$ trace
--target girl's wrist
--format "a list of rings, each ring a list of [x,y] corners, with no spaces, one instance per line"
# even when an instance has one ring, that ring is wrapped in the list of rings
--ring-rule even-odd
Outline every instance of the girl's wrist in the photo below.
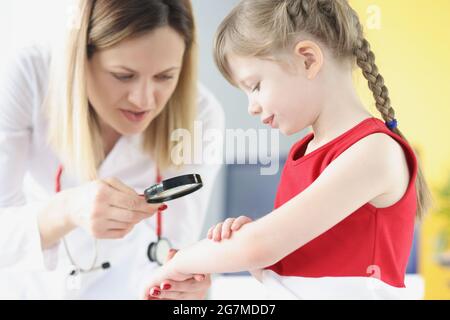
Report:
[[[169,273],[177,273],[177,262],[175,255],[174,257],[165,263],[164,266]]]

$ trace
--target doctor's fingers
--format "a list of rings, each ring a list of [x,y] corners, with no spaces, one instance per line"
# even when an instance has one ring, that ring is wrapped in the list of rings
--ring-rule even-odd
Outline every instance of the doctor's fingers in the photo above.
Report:
[[[133,228],[131,227],[132,228],[124,229],[117,229],[107,230],[102,237],[97,238],[99,239],[121,239],[125,237],[128,233],[130,233]]]
[[[136,224],[145,219],[152,217],[154,213],[144,213],[137,211],[133,211],[117,207],[111,206],[108,208],[108,212],[106,218],[109,220],[113,220],[126,223],[132,224]]]
[[[127,209],[131,211],[137,211],[146,214],[151,214],[155,213],[162,204],[150,204],[146,202],[144,198],[138,195],[133,195],[122,192],[115,189],[111,188],[110,192],[108,196],[108,201],[110,205],[124,209]]]
[[[191,279],[184,281],[180,281],[166,280],[161,283],[160,288],[161,294],[158,298],[163,298],[174,299],[170,294],[185,293],[189,294],[190,293],[202,292],[207,290],[211,284],[210,277],[206,277],[204,281],[196,281],[195,279]],[[150,294],[152,291],[150,289]]]
[[[155,295],[148,295],[147,300],[152,300],[157,297],[157,300],[189,300],[200,299],[200,297],[198,298],[192,296],[195,295],[191,293],[181,292],[166,291],[155,289],[154,294]],[[197,295],[199,295],[198,292]]]
[[[132,195],[137,195],[136,191],[130,187],[126,185],[118,179],[113,177],[109,178],[101,180],[100,181],[119,191]]]
[[[125,222],[114,220],[107,220],[105,223],[105,229],[108,230],[123,230],[130,229],[134,226],[132,225],[134,224]]]
[[[134,225],[128,224],[126,228],[124,224],[115,222],[114,224],[109,221],[107,221],[101,225],[96,224],[91,226],[90,230],[93,237],[97,239],[119,239],[124,237],[132,230]]]

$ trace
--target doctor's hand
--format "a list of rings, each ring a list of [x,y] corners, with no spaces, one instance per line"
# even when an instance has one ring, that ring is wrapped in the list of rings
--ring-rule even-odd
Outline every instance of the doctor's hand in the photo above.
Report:
[[[237,218],[228,218],[223,222],[216,224],[218,225],[213,226],[209,229],[207,234],[207,238],[218,242],[224,239],[227,239],[231,237],[232,232],[238,231],[243,225],[252,222],[251,218],[245,216],[241,216]]]
[[[133,228],[139,222],[152,216],[156,213],[159,207],[161,211],[168,207],[161,204],[148,204],[143,197],[138,195],[133,189],[127,186],[117,179],[113,178],[108,178],[87,183],[79,187],[62,191],[65,193],[67,216],[69,223],[74,227],[81,227],[91,234],[94,238],[101,239],[116,239],[125,237]]]
[[[170,268],[170,264],[169,260],[176,254],[177,250],[171,249],[167,258],[166,264],[159,268],[152,277],[147,285],[142,299],[149,300],[196,300],[205,299],[208,291],[211,285],[211,279],[210,275],[197,274],[193,275],[187,275],[176,272]]]

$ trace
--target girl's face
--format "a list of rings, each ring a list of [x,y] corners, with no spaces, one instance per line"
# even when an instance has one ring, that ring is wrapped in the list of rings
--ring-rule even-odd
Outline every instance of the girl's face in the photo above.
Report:
[[[247,94],[249,102],[248,108],[248,112],[252,115],[260,117],[262,122],[280,130],[283,134],[288,135],[294,134],[311,125],[318,116],[320,103],[318,93],[320,90],[317,86],[316,82],[307,78],[307,71],[303,71],[295,62],[293,65],[282,64],[273,60],[250,57],[244,57],[231,54],[227,56],[231,73],[236,84]]]
[[[110,127],[122,135],[130,135],[143,132],[151,122],[164,108],[176,88],[181,70],[185,48],[184,40],[176,31],[169,27],[162,27],[139,37],[125,40],[113,47],[95,52],[88,63],[87,82],[87,89],[89,101],[99,117],[102,124]]]

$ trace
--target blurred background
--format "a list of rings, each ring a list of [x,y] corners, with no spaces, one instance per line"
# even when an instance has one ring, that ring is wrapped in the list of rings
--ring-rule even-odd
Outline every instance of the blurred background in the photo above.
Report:
[[[408,269],[415,297],[430,299],[450,299],[450,149],[448,139],[450,135],[450,23],[450,1],[446,0],[350,0],[351,5],[356,9],[365,27],[367,37],[377,58],[377,63],[390,91],[391,99],[399,121],[399,126],[419,155],[435,199],[435,208],[417,226],[415,240]],[[307,132],[303,132],[288,138],[279,136],[280,158],[280,168],[277,174],[269,176],[260,175],[260,164],[234,164],[224,165],[217,183],[203,234],[211,225],[229,216],[247,215],[256,218],[271,211],[282,165],[291,145]],[[0,5],[0,72],[5,58],[20,48],[35,43],[50,43],[61,34],[74,11],[73,0],[1,0]],[[200,49],[200,79],[216,96],[224,108],[227,129],[245,129],[255,128],[265,130],[258,120],[247,115],[247,101],[245,95],[229,85],[221,76],[213,63],[212,54],[213,37],[218,24],[238,1],[234,0],[192,0],[196,16]],[[373,115],[379,116],[366,83],[359,70],[355,70],[355,83],[364,102]],[[231,288],[237,279],[234,275],[229,281],[217,280],[222,291],[212,289],[212,297],[227,298],[227,285]],[[248,282],[248,287],[256,293],[259,288],[254,282]]]

